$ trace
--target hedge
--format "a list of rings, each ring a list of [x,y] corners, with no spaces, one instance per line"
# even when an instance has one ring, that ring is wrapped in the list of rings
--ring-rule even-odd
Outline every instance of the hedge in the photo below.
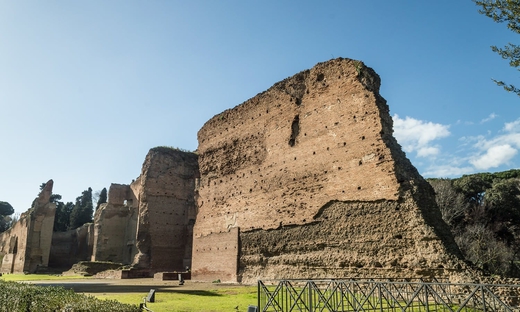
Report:
[[[30,311],[39,312],[53,311],[60,312],[88,312],[92,311],[107,312],[119,311],[124,312],[137,312],[142,310],[139,307],[121,303],[114,300],[100,300],[94,297],[81,294],[77,294],[72,290],[61,287],[50,286],[46,287],[14,282],[9,282],[0,280],[0,312],[26,312]]]

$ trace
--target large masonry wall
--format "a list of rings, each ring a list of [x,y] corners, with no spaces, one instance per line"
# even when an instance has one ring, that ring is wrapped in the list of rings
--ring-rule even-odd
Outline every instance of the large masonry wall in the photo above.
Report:
[[[13,273],[29,272],[33,273],[37,271],[39,267],[47,267],[49,263],[49,257],[51,245],[55,212],[55,204],[50,202],[50,197],[52,193],[53,181],[49,180],[39,195],[34,201],[32,207],[25,213],[21,215],[19,221],[9,230],[0,235],[0,252],[3,256],[0,272]]]
[[[137,203],[129,185],[113,184],[109,187],[108,198],[108,202],[101,205],[95,213],[94,222],[94,249],[91,257],[92,261],[108,261],[126,264],[131,264],[136,252],[135,245],[135,241],[137,213],[137,208],[133,206],[133,202]]]
[[[92,250],[93,252],[93,223],[87,223],[80,227],[79,228],[63,232],[54,232],[52,236],[52,241],[49,260],[49,267],[63,269],[69,269],[76,263],[80,261],[87,261],[91,260]]]
[[[184,270],[186,266],[191,267],[191,253],[192,243],[191,236],[195,213],[195,182],[199,175],[198,168],[197,155],[168,148],[158,147],[151,150],[146,157],[140,177],[131,186],[137,193],[139,211],[137,227],[136,245],[138,252],[134,259],[133,265],[138,268],[149,268],[152,272],[169,271],[179,271]]]
[[[213,117],[198,133],[200,178],[197,220],[194,229],[194,260],[199,257],[198,242],[236,227],[240,228],[239,270],[237,280],[252,281],[260,277],[335,277],[349,267],[360,272],[367,268],[400,270],[405,269],[419,276],[430,269],[456,268],[458,251],[435,204],[433,191],[407,159],[392,135],[392,122],[386,102],[379,94],[380,77],[361,62],[347,59],[336,59],[318,65],[284,80],[242,104]],[[199,279],[211,279],[214,274],[210,260],[193,264],[193,275]]]

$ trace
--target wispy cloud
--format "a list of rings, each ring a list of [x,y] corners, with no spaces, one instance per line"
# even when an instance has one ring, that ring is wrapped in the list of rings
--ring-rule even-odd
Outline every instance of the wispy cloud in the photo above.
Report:
[[[516,132],[520,133],[520,118],[515,121],[509,123],[505,123],[505,125],[503,131],[510,132]]]
[[[396,113],[393,117],[394,125],[394,134],[397,140],[402,146],[405,152],[411,153],[415,152],[418,157],[434,157],[440,153],[440,146],[433,144],[433,141],[446,137],[450,135],[449,129],[449,125],[444,125],[436,123],[424,121],[412,118],[407,116],[402,120]]]
[[[395,137],[406,152],[416,152],[415,157],[424,159],[413,161],[424,169],[420,172],[427,177],[454,177],[495,168],[506,165],[512,165],[520,154],[520,118],[514,121],[505,123],[500,131],[494,133],[488,130],[486,133],[473,136],[463,136],[458,139],[459,144],[457,150],[452,152],[441,151],[439,146],[434,145],[434,141],[449,135],[449,126],[425,121],[417,120],[410,117],[402,119],[396,114],[394,120]],[[496,118],[497,114],[492,114],[481,122]]]
[[[496,118],[497,116],[498,118],[498,115],[494,113],[491,113],[488,117],[481,120],[480,123],[481,124],[488,122]]]
[[[425,171],[423,175],[427,177],[446,177],[459,176],[470,173],[474,172],[474,168],[471,166],[456,166],[458,165],[452,166],[454,165],[449,165],[432,166]]]

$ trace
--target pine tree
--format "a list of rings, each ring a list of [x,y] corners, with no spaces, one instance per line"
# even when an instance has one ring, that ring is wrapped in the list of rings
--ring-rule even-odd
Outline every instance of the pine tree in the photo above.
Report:
[[[520,35],[520,2],[517,0],[474,0],[475,3],[482,8],[479,12],[491,18],[498,23],[507,23],[508,29]],[[504,59],[509,60],[510,66],[520,71],[520,46],[510,43],[503,48],[499,48],[495,46],[491,46],[492,50],[500,55]],[[515,93],[520,97],[520,89],[515,87],[514,85],[505,83],[505,82],[493,79],[493,80],[498,86],[502,86],[506,91]]]
[[[76,202],[72,210],[70,215],[70,219],[69,228],[71,229],[75,229],[81,226],[86,223],[93,222],[93,213],[94,211],[92,201],[92,190],[89,186],[88,190],[83,191],[82,195],[76,198]]]
[[[105,188],[103,188],[100,193],[99,195],[99,199],[98,199],[96,207],[96,211],[97,211],[101,204],[106,203],[107,201],[107,189]]]

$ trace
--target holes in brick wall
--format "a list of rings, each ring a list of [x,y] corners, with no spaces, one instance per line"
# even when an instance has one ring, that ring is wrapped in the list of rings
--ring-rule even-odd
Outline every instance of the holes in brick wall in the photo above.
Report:
[[[361,190],[361,186],[358,186],[357,189],[360,190]]]
[[[317,152],[313,151],[313,155],[317,154],[315,153]]]
[[[293,120],[291,127],[291,135],[289,140],[289,144],[292,148],[296,143],[296,139],[298,135],[300,130],[299,121],[299,115],[296,115]]]
[[[365,138],[365,136],[363,136],[362,135],[361,140],[364,140]]]

